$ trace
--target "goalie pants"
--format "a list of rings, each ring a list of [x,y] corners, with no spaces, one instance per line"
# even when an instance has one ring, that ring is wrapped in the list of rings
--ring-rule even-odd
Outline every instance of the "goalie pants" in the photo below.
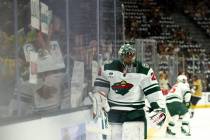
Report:
[[[121,123],[128,122],[139,121],[144,123],[144,137],[146,140],[147,136],[147,122],[144,110],[134,110],[130,111],[120,110],[111,110],[108,112],[108,116],[109,122],[114,123]]]

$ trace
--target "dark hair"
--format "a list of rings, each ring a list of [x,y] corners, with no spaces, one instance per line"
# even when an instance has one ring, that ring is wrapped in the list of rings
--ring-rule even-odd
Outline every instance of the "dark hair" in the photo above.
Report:
[[[197,77],[199,76],[195,75],[192,77],[196,80],[199,78]]]

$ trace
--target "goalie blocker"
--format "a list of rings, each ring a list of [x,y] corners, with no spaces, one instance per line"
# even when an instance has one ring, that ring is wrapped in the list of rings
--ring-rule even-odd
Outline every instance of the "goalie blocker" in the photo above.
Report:
[[[166,120],[166,116],[165,111],[164,109],[158,109],[152,110],[151,108],[147,108],[149,109],[145,111],[148,113],[148,116],[153,127],[161,127],[165,121]]]

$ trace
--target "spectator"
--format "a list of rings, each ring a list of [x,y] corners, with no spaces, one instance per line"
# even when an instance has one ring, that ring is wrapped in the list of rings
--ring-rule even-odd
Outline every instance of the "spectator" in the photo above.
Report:
[[[168,79],[168,74],[167,76],[166,72],[162,72],[162,70],[159,74],[159,80],[160,88],[162,91],[163,95],[167,95],[168,93],[169,88],[170,90],[170,85]]]

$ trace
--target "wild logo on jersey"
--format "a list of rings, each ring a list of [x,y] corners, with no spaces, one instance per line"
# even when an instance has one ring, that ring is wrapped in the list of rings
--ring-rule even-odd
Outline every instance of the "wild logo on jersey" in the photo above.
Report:
[[[127,82],[123,80],[123,81],[113,84],[111,87],[114,91],[118,94],[124,95],[129,92],[129,91],[133,86],[133,84],[127,83]]]

